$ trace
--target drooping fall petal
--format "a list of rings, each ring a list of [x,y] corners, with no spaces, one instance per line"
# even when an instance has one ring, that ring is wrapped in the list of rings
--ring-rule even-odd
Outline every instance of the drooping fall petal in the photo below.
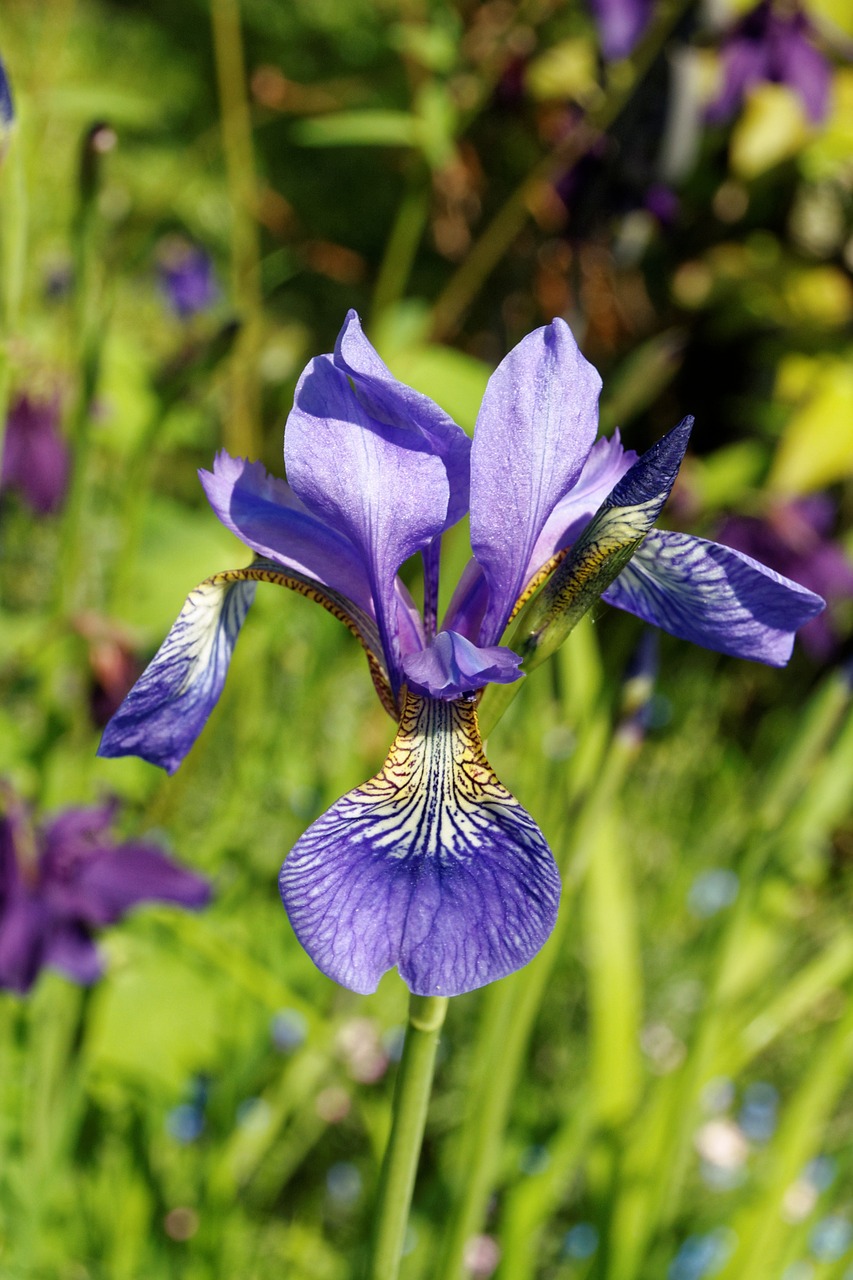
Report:
[[[395,965],[413,993],[451,996],[486,984],[523,966],[543,945],[555,922],[560,891],[559,875],[552,854],[534,821],[497,779],[483,755],[473,703],[431,700],[408,692],[398,734],[382,772],[338,801],[311,826],[287,857],[280,878],[281,895],[297,937],[320,970],[357,992],[373,992],[382,974]]]
[[[724,653],[777,666],[785,665],[791,655],[795,631],[825,608],[823,598],[738,551],[685,534],[655,530],[648,534],[640,549],[602,598],[685,640]]]

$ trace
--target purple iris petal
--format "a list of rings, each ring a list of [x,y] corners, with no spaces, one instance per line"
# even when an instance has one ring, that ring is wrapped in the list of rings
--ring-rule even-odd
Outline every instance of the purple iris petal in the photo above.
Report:
[[[418,427],[381,423],[371,417],[353,390],[348,377],[327,356],[312,360],[298,383],[285,434],[285,465],[291,485],[303,503],[357,546],[369,579],[391,681],[396,693],[401,678],[395,581],[397,570],[404,561],[423,548],[445,527],[449,492],[446,468]]]
[[[469,502],[471,442],[462,429],[430,398],[398,381],[387,368],[365,336],[357,312],[350,310],[336,342],[334,364],[352,379],[355,394],[374,421],[408,430],[416,427],[429,443],[430,450],[442,459],[446,469],[450,493],[444,527],[452,526],[467,512]]]
[[[98,950],[86,927],[75,920],[55,920],[46,942],[43,965],[57,969],[72,981],[81,985],[92,985],[102,976],[103,966]]]
[[[222,523],[255,552],[306,575],[346,596],[369,614],[373,615],[373,603],[368,578],[358,550],[348,538],[318,518],[304,505],[285,481],[269,475],[261,463],[233,457],[221,450],[216,456],[212,473],[201,469],[199,476],[211,506]]]
[[[205,582],[191,593],[157,654],[106,727],[97,754],[108,757],[136,754],[173,774],[197,738],[222,691],[233,649],[255,592],[255,583],[250,581]]]
[[[802,14],[796,14],[788,31],[781,32],[776,51],[775,79],[782,83],[786,83],[799,95],[811,122],[816,125],[822,123],[828,115],[832,77],[831,67],[827,59],[808,39],[810,26]]]
[[[636,453],[622,446],[620,434],[617,429],[612,438],[598,440],[590,452],[576,483],[553,509],[534,545],[524,576],[526,585],[557,552],[570,545],[616,484],[637,459]],[[488,589],[484,573],[477,561],[471,559],[465,569],[450,602],[444,622],[445,628],[457,630],[469,637],[478,636],[488,601]]]
[[[521,653],[527,672],[554,653],[582,617],[620,573],[655,522],[670,493],[688,443],[693,420],[688,417],[642,455],[619,480],[542,587],[523,608],[511,640],[512,648]]]
[[[47,906],[36,894],[23,889],[6,903],[0,915],[0,989],[12,990],[21,994],[29,990],[45,961],[45,953],[51,925],[51,915]]]
[[[56,967],[77,983],[92,983],[101,975],[101,961],[91,933],[92,926],[116,922],[131,907],[143,901],[167,901],[194,909],[205,905],[211,895],[207,882],[176,864],[154,847],[141,844],[116,844],[109,831],[116,806],[67,811],[41,830],[34,829],[24,806],[12,800],[10,815],[0,821],[0,987],[26,993],[43,967]]]
[[[593,446],[597,427],[597,405],[601,382],[597,372],[582,356],[568,326],[558,318],[547,327],[530,333],[512,350],[489,379],[477,422],[471,460],[471,541],[474,554],[484,571],[491,592],[479,640],[485,647],[494,643],[500,636],[523,588],[534,547],[555,507],[573,487]]]
[[[652,0],[590,0],[590,7],[598,29],[603,56],[609,61],[623,59],[630,55],[649,22],[652,12]]]
[[[68,447],[59,430],[60,405],[57,398],[41,402],[25,394],[14,399],[7,419],[0,475],[0,490],[14,490],[36,515],[54,513],[62,506],[67,488],[70,470],[70,456]]]
[[[518,669],[521,659],[505,647],[479,648],[461,635],[452,631],[440,631],[428,648],[404,658],[403,666],[409,685],[423,693],[438,699],[454,699],[483,687],[486,683],[511,683],[523,675]]]
[[[297,936],[320,970],[357,992],[373,992],[382,974],[396,965],[412,992],[452,996],[479,987],[521,967],[542,947],[555,922],[560,891],[559,874],[549,849],[533,819],[500,784],[482,754],[473,706],[464,702],[442,702],[409,694],[397,738],[382,773],[338,801],[310,827],[288,856],[280,877],[282,897]]]
[[[687,416],[636,460],[617,483],[602,505],[606,509],[644,507],[644,521],[649,528],[658,517],[673,487],[686,451],[694,421],[693,416]]]
[[[823,599],[740,552],[685,534],[652,530],[630,562],[601,598],[683,639],[723,653],[780,666],[786,663],[792,651],[794,632],[823,609]]]
[[[94,925],[110,924],[121,918],[129,909],[142,903],[165,902],[192,909],[203,907],[210,899],[210,888],[207,881],[179,866],[157,849],[139,844],[128,844],[119,849],[102,850],[81,868],[78,878],[79,894],[86,902],[86,909],[81,911],[81,918]]]
[[[536,542],[526,571],[528,580],[556,553],[571,544],[617,484],[636,462],[638,456],[634,450],[625,450],[621,442],[620,432],[616,430],[611,438],[598,440],[591,450],[577,482],[553,510]]]

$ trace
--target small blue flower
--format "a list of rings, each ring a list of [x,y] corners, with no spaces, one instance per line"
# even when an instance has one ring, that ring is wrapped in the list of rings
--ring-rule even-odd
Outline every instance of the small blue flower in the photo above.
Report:
[[[158,266],[160,281],[166,298],[174,313],[184,321],[210,308],[219,299],[219,290],[216,280],[212,260],[206,251],[178,237],[170,237],[162,244]]]
[[[563,1239],[563,1254],[571,1259],[584,1260],[591,1258],[598,1249],[599,1239],[599,1233],[596,1227],[591,1222],[581,1222],[570,1228]]]
[[[509,684],[552,651],[598,596],[682,638],[735,655],[782,666],[791,654],[794,630],[824,607],[821,599],[742,554],[706,541],[652,528],[674,483],[692,425],[687,419],[638,459],[617,437],[595,441],[600,380],[561,319],[530,334],[505,358],[488,382],[472,442],[433,401],[396,380],[367,341],[355,312],[349,313],[333,353],[312,359],[298,383],[284,441],[288,483],[268,476],[260,465],[220,454],[201,479],[215,513],[257,556],[252,566],[215,575],[192,592],[158,653],[105,730],[100,755],[137,754],[173,772],[189,751],[221,693],[230,659],[259,580],[285,585],[322,604],[360,638],[379,697],[399,727],[384,768],[318,818],[292,849],[280,875],[281,894],[297,937],[320,969],[353,991],[372,992],[384,972],[395,966],[414,993],[452,995],[476,988],[522,967],[545,943],[556,918],[560,886],[556,863],[537,825],[496,777],[482,750],[476,696],[487,684]],[[473,554],[439,627],[437,615],[441,537],[468,511]],[[424,567],[424,609],[419,611],[397,571],[416,554]],[[519,609],[516,649],[502,642],[507,625]]]
[[[837,1261],[843,1257],[853,1245],[853,1225],[850,1220],[840,1214],[831,1214],[821,1219],[814,1227],[810,1235],[809,1245],[812,1253],[819,1261],[829,1263]]]

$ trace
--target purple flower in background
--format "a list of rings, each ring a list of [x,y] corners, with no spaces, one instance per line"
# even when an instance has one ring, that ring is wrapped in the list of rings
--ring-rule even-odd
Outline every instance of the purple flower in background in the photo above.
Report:
[[[0,161],[2,161],[7,149],[15,121],[15,114],[10,85],[2,58],[0,58]]]
[[[134,842],[117,844],[109,832],[115,811],[113,806],[91,809],[70,809],[43,827],[35,828],[23,804],[11,802],[0,822],[0,988],[27,993],[43,967],[55,968],[77,983],[90,984],[100,977],[103,967],[92,934],[94,929],[115,923],[141,902],[167,902],[194,909],[205,905],[211,894],[206,880],[180,867],[153,846]]]
[[[647,27],[653,11],[653,0],[588,0],[598,30],[603,56],[608,62],[623,59],[630,55]]]
[[[60,404],[57,396],[43,401],[22,393],[13,401],[6,424],[0,473],[0,491],[14,490],[36,514],[48,514],[56,511],[62,506],[67,488],[70,468],[69,449],[59,430]]]
[[[828,113],[831,69],[827,60],[813,43],[813,28],[799,6],[787,10],[778,8],[769,0],[763,0],[734,27],[721,46],[723,84],[718,95],[707,109],[706,118],[713,124],[728,119],[739,110],[746,95],[757,85],[766,82],[786,84],[799,96],[812,123],[820,124]]]
[[[545,942],[556,918],[560,887],[554,858],[533,819],[497,779],[482,751],[476,696],[487,684],[510,684],[558,643],[568,627],[599,597],[700,644],[775,664],[788,660],[796,628],[822,608],[820,599],[739,553],[685,535],[651,530],[676,477],[691,427],[688,419],[639,459],[615,438],[595,442],[600,380],[561,319],[530,334],[505,358],[488,382],[472,442],[434,402],[396,380],[367,341],[355,312],[349,313],[333,353],[311,360],[298,384],[284,439],[288,483],[268,476],[260,465],[220,454],[201,480],[217,517],[257,554],[251,567],[219,573],[192,592],[164,644],[104,732],[101,755],[138,754],[172,772],[191,749],[222,689],[232,652],[258,580],[284,584],[324,605],[361,639],[380,699],[400,726],[383,770],[334,804],[299,840],[284,863],[279,887],[297,937],[321,970],[355,991],[372,992],[384,972],[395,965],[414,993],[451,995],[473,989],[523,966]],[[469,511],[473,555],[438,629],[437,613],[441,535]],[[403,562],[419,553],[424,567],[424,609],[420,612],[397,573]],[[501,643],[505,628],[521,605],[519,653]]]
[[[853,601],[853,565],[840,544],[831,538],[836,516],[835,504],[827,496],[818,494],[790,502],[777,502],[763,517],[731,516],[723,523],[718,535],[723,543],[755,557],[821,595],[827,600],[828,610],[804,625],[800,637],[806,650],[819,662],[831,658],[843,636],[839,631],[835,607]]]
[[[161,246],[158,267],[159,276],[164,293],[172,309],[180,319],[185,320],[209,308],[218,300],[219,292],[211,258],[204,250],[177,236],[167,238]]]

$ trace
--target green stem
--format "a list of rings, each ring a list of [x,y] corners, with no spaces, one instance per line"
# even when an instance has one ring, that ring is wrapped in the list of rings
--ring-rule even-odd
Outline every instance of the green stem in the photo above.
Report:
[[[543,1002],[570,922],[574,919],[569,898],[583,877],[588,849],[592,846],[594,831],[609,810],[635,756],[637,744],[617,732],[593,789],[577,820],[572,837],[560,862],[564,893],[557,924],[546,946],[527,967],[490,989],[483,1023],[478,1036],[476,1062],[479,1075],[478,1087],[472,1091],[473,1105],[456,1145],[465,1166],[457,1170],[455,1201],[437,1273],[441,1280],[458,1280],[463,1271],[464,1253],[468,1239],[480,1230],[490,1195],[494,1187],[503,1138],[538,1012]],[[494,1062],[500,1060],[500,1071],[494,1070]]]
[[[232,358],[231,381],[231,409],[225,428],[225,446],[233,453],[258,457],[261,451],[261,397],[257,369],[257,355],[261,340],[263,307],[261,287],[259,238],[256,217],[257,197],[250,109],[247,92],[239,0],[211,0],[211,20],[221,115],[222,144],[225,158],[228,193],[231,207],[232,283],[234,299],[243,329]]]
[[[397,1280],[428,1107],[439,1035],[444,1022],[448,1001],[445,997],[411,995],[405,1043],[395,1089],[391,1131],[381,1171],[372,1248],[366,1280]]]
[[[386,309],[400,300],[405,290],[429,214],[429,192],[427,184],[427,176],[419,165],[417,173],[412,176],[397,213],[387,244],[375,287],[372,305],[373,318],[380,317]]]

